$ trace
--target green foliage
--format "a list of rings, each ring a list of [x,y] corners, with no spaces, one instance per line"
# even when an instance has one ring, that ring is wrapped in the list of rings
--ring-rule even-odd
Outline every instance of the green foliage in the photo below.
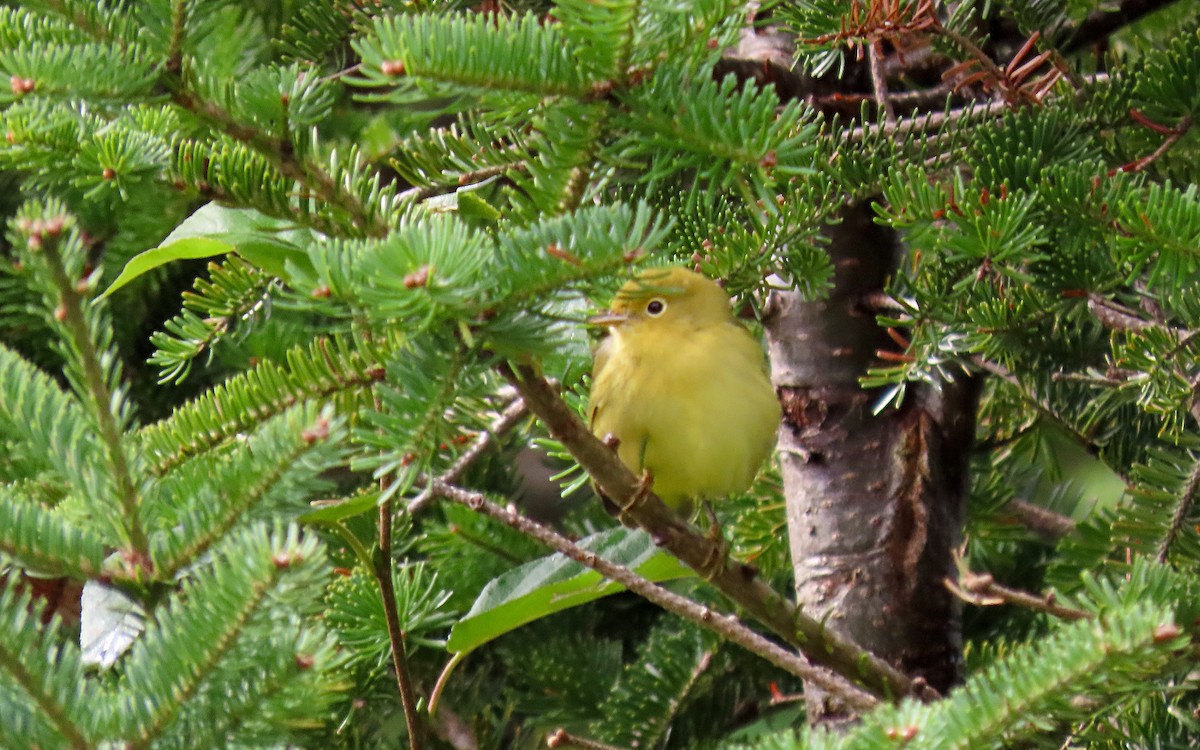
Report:
[[[533,439],[563,459],[561,446],[527,422],[464,470],[457,464],[511,400],[495,365],[535,361],[583,411],[589,353],[583,322],[639,264],[690,263],[722,281],[747,315],[771,316],[768,290],[783,287],[818,301],[835,276],[822,232],[848,202],[873,201],[878,223],[901,234],[905,254],[876,313],[905,351],[889,353],[862,383],[882,389],[879,410],[961,372],[986,377],[967,528],[966,563],[1026,589],[1043,589],[1095,619],[1063,624],[1036,612],[969,611],[967,684],[939,702],[882,706],[845,734],[754,730],[756,747],[1002,747],[1022,743],[1104,747],[1169,742],[1194,734],[1196,579],[1200,562],[1196,377],[1200,153],[1196,132],[1200,46],[1193,9],[1115,40],[1101,77],[1093,54],[1046,58],[1066,76],[1032,103],[1000,109],[980,91],[1014,91],[977,59],[947,89],[892,75],[896,122],[868,100],[871,84],[852,47],[972,60],[975,46],[1000,59],[1038,30],[1033,54],[1067,46],[1092,4],[1049,0],[966,2],[901,38],[866,17],[890,4],[811,1],[770,5],[770,23],[796,35],[795,70],[848,77],[795,83],[765,59],[732,60],[734,46],[770,37],[729,0],[475,3],[43,0],[0,9],[0,193],[7,231],[0,260],[0,745],[53,747],[402,747],[380,579],[391,576],[417,691],[427,697],[456,637],[473,650],[449,680],[428,744],[462,731],[477,747],[532,747],[557,727],[625,747],[707,747],[729,742],[767,706],[778,672],[663,614],[565,564],[513,529],[454,504],[409,517],[398,511],[441,473],[499,496],[515,486],[510,457]],[[49,576],[107,583],[146,613],[146,629],[103,670],[85,669],[69,615],[46,615],[21,581]],[[782,487],[769,470],[749,493],[716,509],[732,550],[783,589],[790,580]],[[1015,500],[1030,500],[1076,519],[1074,531],[1053,539],[1014,524]],[[567,534],[629,540],[597,508],[555,507]],[[1081,453],[1126,484],[1121,498],[1100,498],[1066,456]],[[661,579],[678,573],[644,540],[609,553]],[[380,508],[395,511],[393,548],[378,551]],[[564,492],[585,493],[586,476],[561,464]],[[911,23],[921,4],[900,3],[888,30]],[[701,582],[670,584],[707,603]]]

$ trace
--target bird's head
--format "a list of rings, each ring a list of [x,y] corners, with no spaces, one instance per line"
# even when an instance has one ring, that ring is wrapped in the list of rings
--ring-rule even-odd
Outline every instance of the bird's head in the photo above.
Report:
[[[731,320],[729,297],[715,282],[683,267],[646,269],[629,281],[620,289],[608,311],[588,319],[593,324],[613,327],[647,325],[660,326],[673,324],[687,327],[715,324]]]

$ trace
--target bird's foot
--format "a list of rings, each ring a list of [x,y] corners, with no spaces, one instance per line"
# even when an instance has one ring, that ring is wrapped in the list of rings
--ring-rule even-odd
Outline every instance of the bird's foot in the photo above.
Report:
[[[726,569],[729,557],[729,544],[723,535],[721,525],[708,501],[703,501],[703,509],[709,521],[709,527],[705,534],[705,539],[711,543],[709,554],[697,570],[704,580],[711,581]]]
[[[638,508],[652,493],[653,477],[649,469],[644,469],[633,494],[627,503],[619,508],[618,518],[624,526],[631,528],[637,528],[638,524],[629,516],[629,512]]]

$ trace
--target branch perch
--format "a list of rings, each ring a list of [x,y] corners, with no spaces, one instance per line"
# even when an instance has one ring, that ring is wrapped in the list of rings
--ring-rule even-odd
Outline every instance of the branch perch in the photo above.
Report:
[[[709,539],[638,484],[639,480],[621,463],[615,452],[595,437],[564,402],[553,387],[530,366],[502,363],[497,367],[503,376],[518,389],[530,410],[544,423],[551,434],[563,443],[604,494],[625,511],[625,516],[650,533],[656,543],[702,574],[727,597],[745,609],[747,613],[789,643],[802,650],[812,661],[827,667],[878,696],[895,699],[915,693],[914,683],[902,672],[807,615],[758,578],[751,567],[728,559],[720,541]],[[921,698],[935,697],[933,691],[923,689]]]
[[[849,705],[863,711],[872,709],[878,704],[875,698],[845,681],[811,665],[798,655],[790,652],[738,622],[736,618],[724,615],[648,580],[626,567],[612,562],[578,546],[562,535],[545,526],[487,500],[483,494],[465,489],[438,479],[430,483],[429,491],[436,495],[465,505],[473,510],[506,524],[569,558],[589,567],[660,607],[709,630],[759,656],[776,666],[842,698]]]

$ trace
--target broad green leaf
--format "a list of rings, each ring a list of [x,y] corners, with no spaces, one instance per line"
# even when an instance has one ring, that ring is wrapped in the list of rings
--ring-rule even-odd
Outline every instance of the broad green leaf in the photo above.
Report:
[[[210,202],[199,209],[177,226],[158,247],[149,249],[132,258],[103,295],[109,295],[149,271],[176,260],[204,258],[235,252],[249,262],[266,272],[284,279],[288,278],[287,265],[289,261],[306,270],[312,266],[304,249],[316,237],[310,230],[298,228],[292,223],[267,216],[253,209],[231,208]]]
[[[305,523],[327,523],[339,521],[367,512],[379,506],[381,502],[381,494],[377,492],[371,492],[366,494],[355,496],[338,503],[315,508],[301,515],[298,520]]]
[[[509,571],[490,582],[479,595],[469,612],[453,627],[447,645],[448,650],[456,653],[467,652],[520,626],[554,613],[622,591],[624,587],[603,577],[598,573],[560,554],[555,554],[531,562]],[[616,528],[587,537],[578,545],[605,559],[629,568],[650,581],[658,582],[693,575],[692,571],[670,554],[659,549],[644,531]]]
[[[102,296],[107,296],[144,274],[167,263],[178,260],[203,258],[226,254],[236,249],[233,245],[216,239],[198,238],[177,241],[169,245],[164,245],[142,252],[130,260]]]

